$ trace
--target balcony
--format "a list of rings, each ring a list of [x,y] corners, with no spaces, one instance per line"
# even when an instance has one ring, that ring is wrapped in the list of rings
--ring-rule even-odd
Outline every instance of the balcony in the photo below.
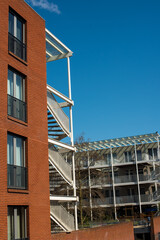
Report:
[[[101,178],[100,177],[94,178],[91,179],[91,186],[100,185],[111,185],[112,184],[112,180],[111,177],[107,176],[109,177],[105,177]]]
[[[130,196],[126,196],[116,197],[116,204],[120,204],[131,203],[138,203],[138,195],[134,195]]]
[[[100,199],[102,198],[95,198],[92,200],[92,204],[93,206],[102,205],[109,205],[115,203],[113,201],[113,197],[108,197],[106,198],[107,197]]]
[[[151,202],[153,198],[153,195],[151,194],[146,195],[148,194],[141,194],[141,202]]]
[[[151,175],[147,175],[149,174],[143,175],[144,174],[139,174],[139,181],[154,181],[156,178],[154,173]]]
[[[106,160],[102,159],[104,160],[90,160],[90,164],[89,162],[90,166],[91,167],[102,167],[107,165],[111,165],[111,161],[104,159]]]
[[[18,57],[25,61],[26,61],[26,45],[11,34],[9,32],[8,35],[8,50],[15,54]]]
[[[19,166],[7,164],[7,168],[8,182],[8,188],[27,189],[27,168]]]
[[[26,103],[10,95],[8,95],[8,115],[15,118],[20,120],[24,122],[28,121],[27,120],[26,111]]]
[[[126,175],[122,176],[116,176],[114,179],[115,184],[124,183],[135,182],[133,183],[137,182],[137,176],[135,175]]]

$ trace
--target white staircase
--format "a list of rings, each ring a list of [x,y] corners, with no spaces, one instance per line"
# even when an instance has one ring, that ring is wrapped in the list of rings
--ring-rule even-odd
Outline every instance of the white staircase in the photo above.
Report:
[[[48,151],[49,151],[49,161],[52,166],[56,169],[66,182],[70,184],[71,185],[73,184],[72,175],[71,167],[69,163],[66,162],[60,153],[58,153],[58,151],[51,149],[51,146]]]
[[[68,117],[64,112],[59,104],[56,100],[52,93],[49,91],[47,91],[47,107],[49,111],[52,115],[54,117],[53,120],[55,119],[59,127],[60,126],[64,132],[67,136],[70,136],[69,122],[69,118]],[[55,127],[53,124],[53,129],[52,129],[52,125],[50,125],[50,131],[53,130],[54,133],[55,131]]]
[[[56,205],[51,205],[50,208],[50,215],[51,219],[57,223],[64,231],[69,232],[73,231],[75,230],[74,223],[74,217],[69,213],[67,211],[63,206],[59,205],[58,206]]]

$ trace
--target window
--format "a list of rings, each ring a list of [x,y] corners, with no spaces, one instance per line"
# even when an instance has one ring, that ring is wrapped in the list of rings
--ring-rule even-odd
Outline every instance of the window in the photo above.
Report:
[[[158,158],[157,149],[158,148],[149,148],[148,150],[149,160],[153,160]]]
[[[8,240],[28,240],[27,235],[28,237],[27,228],[27,222],[28,218],[27,213],[27,207],[19,206],[8,206],[8,216],[7,220],[8,226]]]
[[[109,153],[110,154],[105,155],[107,154],[104,155],[105,159],[107,156],[107,164],[109,164],[110,166],[111,162],[111,154]],[[112,153],[113,158],[113,162],[114,164],[117,158],[117,154],[116,153]]]
[[[8,93],[8,115],[18,119],[22,121],[26,122],[26,112],[25,93],[25,77],[21,74],[17,72],[11,68],[9,68],[8,71],[8,85],[7,89]]]
[[[7,137],[7,162],[8,182],[8,188],[14,188],[27,189],[27,168],[24,166],[26,165],[25,160],[25,139],[16,135],[11,134],[9,133]]]
[[[135,194],[135,193],[134,189],[130,188],[128,188],[127,191],[127,195],[130,196],[134,196]]]
[[[9,15],[9,28],[8,43],[8,47],[9,51],[10,51],[20,58],[26,61],[26,52],[25,35],[25,20],[20,17],[20,16],[11,9],[10,8]]]
[[[142,155],[141,150],[137,150],[137,161],[142,161]]]
[[[130,151],[126,152],[124,152],[125,156],[125,162],[131,162],[132,160],[132,156]]]

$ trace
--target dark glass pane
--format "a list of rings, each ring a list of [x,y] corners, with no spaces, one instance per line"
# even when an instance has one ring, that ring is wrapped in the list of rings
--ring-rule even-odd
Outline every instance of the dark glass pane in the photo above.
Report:
[[[26,103],[16,98],[9,95],[8,96],[8,115],[18,119],[22,121],[26,122],[27,118],[26,117]]]
[[[18,18],[17,21],[17,36],[16,36],[22,43],[23,41],[23,24]]]
[[[10,32],[13,36],[14,34],[14,15],[11,13],[9,13],[9,34]]]
[[[158,154],[157,153],[157,148],[153,148],[154,158],[155,159],[156,159]]]
[[[11,34],[9,32],[8,41],[8,50],[10,51],[20,58],[26,61],[26,45],[21,41]]]
[[[153,158],[153,156],[152,149],[148,149],[148,151],[149,159],[152,160]]]
[[[142,160],[142,157],[141,150],[137,150],[137,160],[140,161]]]
[[[8,188],[18,188],[27,189],[27,168],[14,165],[7,164],[9,165],[7,165],[8,181]]]

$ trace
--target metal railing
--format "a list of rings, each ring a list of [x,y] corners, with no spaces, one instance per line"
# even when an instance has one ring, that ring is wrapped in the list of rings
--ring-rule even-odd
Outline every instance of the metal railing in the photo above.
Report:
[[[135,159],[131,159],[127,160],[124,158],[120,159],[113,159],[113,164],[120,164],[127,163],[131,163],[135,162]]]
[[[141,196],[141,202],[149,202],[153,199],[153,195],[151,194],[146,195],[148,194],[141,194],[140,198]]]
[[[101,159],[103,160],[90,160],[90,164],[89,162],[91,168],[92,167],[94,166],[95,167],[101,166],[105,165],[103,166],[108,165],[112,164],[111,163],[111,162],[105,159]]]
[[[89,199],[82,199],[82,206],[90,206],[90,204]],[[79,207],[80,203],[80,199],[79,202],[77,204]]]
[[[63,206],[59,205],[52,205],[51,203],[50,210],[51,219],[56,220],[56,221],[58,224],[59,225],[66,231],[73,231],[75,230],[74,219],[73,215],[72,215],[68,212],[67,211]]]
[[[51,92],[47,91],[47,104],[50,111],[56,120],[68,136],[70,134],[69,127],[69,119],[68,117],[61,108],[60,106],[53,95],[52,94]]]
[[[92,178],[90,182],[91,184],[91,186],[96,185],[105,185],[112,184],[112,180],[111,177],[107,176],[109,177],[102,177],[104,178],[99,177],[95,178]]]
[[[8,50],[10,51],[20,58],[26,61],[26,44],[25,44],[15,37],[10,33],[8,33]]]
[[[137,182],[137,176],[135,175],[124,175],[122,176],[115,176],[114,179],[115,184],[120,183],[136,182]]]
[[[139,174],[139,181],[151,181],[155,180],[155,174],[150,175],[146,174],[147,175],[141,174]]]
[[[7,182],[8,188],[16,188],[27,189],[27,168],[19,166],[7,164]]]
[[[58,152],[53,150],[54,149],[49,148],[49,162],[57,169],[58,169],[64,179],[67,180],[71,185],[72,181],[72,173],[71,166],[68,162],[67,163],[64,159]]]
[[[107,198],[101,198],[103,199],[99,198],[93,198],[92,203],[93,206],[102,205],[107,205],[115,203],[113,201],[113,197],[109,197]]]
[[[10,95],[8,95],[8,115],[20,120],[26,122],[27,120],[26,107],[26,103]]]
[[[116,197],[116,204],[131,203],[138,203],[138,195],[134,195],[132,196],[126,196]]]

